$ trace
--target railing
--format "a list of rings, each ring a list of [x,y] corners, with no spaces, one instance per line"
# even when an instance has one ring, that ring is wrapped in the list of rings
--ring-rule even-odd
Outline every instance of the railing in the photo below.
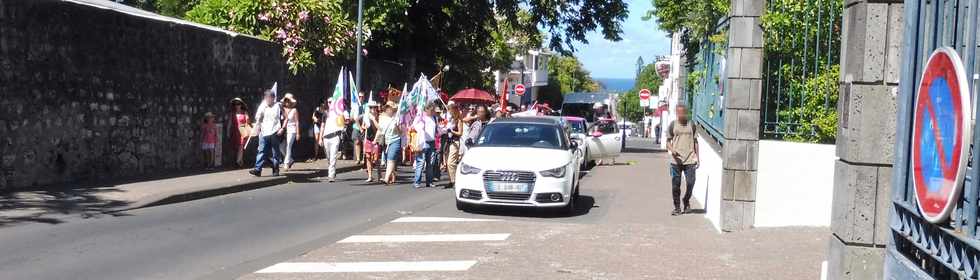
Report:
[[[766,13],[762,18],[764,46],[763,84],[761,138],[820,143],[834,143],[837,131],[837,104],[839,73],[839,61],[843,0],[769,0]]]
[[[900,152],[896,153],[893,191],[892,195],[893,209],[890,224],[894,250],[924,273],[934,278],[947,279],[980,279],[980,231],[978,227],[978,201],[980,197],[980,188],[978,180],[980,169],[975,167],[980,158],[980,153],[971,153],[962,194],[947,222],[936,224],[931,223],[922,218],[917,205],[914,186],[911,180],[913,170],[910,165],[911,121],[914,110],[913,102],[926,60],[935,49],[945,46],[954,47],[964,61],[969,86],[976,101],[978,90],[977,75],[980,71],[980,58],[976,54],[980,49],[977,38],[978,31],[980,0],[929,0],[915,1],[909,0],[905,2],[906,16],[906,37],[900,91],[905,92],[898,100],[899,114],[896,139]],[[980,130],[974,125],[972,148],[980,144]],[[973,106],[976,112],[980,107]],[[885,266],[887,270],[896,269]]]
[[[694,69],[688,76],[688,104],[692,104],[691,108],[695,120],[700,123],[710,135],[720,142],[724,142],[724,105],[723,101],[725,93],[724,85],[726,80],[725,71],[726,63],[727,41],[714,42],[706,38],[702,43]],[[726,34],[729,27],[729,22],[726,18],[721,20],[715,30],[720,37],[727,38]]]

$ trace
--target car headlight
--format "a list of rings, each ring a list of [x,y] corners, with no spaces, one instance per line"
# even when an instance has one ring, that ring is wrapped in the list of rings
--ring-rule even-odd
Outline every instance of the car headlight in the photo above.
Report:
[[[562,167],[546,170],[540,172],[541,176],[548,177],[558,178],[562,178],[565,177],[566,171],[567,170],[566,166],[562,166]]]
[[[461,162],[460,167],[460,172],[462,175],[466,175],[477,174],[481,171],[480,169],[466,164]]]

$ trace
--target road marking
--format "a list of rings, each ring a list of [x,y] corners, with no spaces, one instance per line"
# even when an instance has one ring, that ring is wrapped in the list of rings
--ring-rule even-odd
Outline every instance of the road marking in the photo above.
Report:
[[[445,242],[468,241],[501,241],[505,240],[509,237],[509,233],[503,234],[436,234],[414,235],[354,235],[337,242],[340,243],[394,243],[417,242]]]
[[[466,218],[444,217],[410,217],[401,217],[390,222],[393,223],[416,223],[439,222],[495,222],[501,220],[493,219],[486,219]]]
[[[339,262],[335,263],[317,262],[307,262],[279,263],[258,271],[255,273],[332,273],[355,272],[405,272],[428,271],[466,271],[478,262],[470,259],[466,261],[427,261],[405,262]]]

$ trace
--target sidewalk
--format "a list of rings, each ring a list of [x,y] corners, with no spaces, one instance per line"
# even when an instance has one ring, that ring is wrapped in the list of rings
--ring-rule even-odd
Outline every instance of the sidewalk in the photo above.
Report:
[[[55,188],[48,190],[34,190],[0,194],[0,226],[18,222],[37,222],[55,224],[61,221],[53,216],[78,214],[84,217],[89,217],[146,207],[181,202],[278,185],[296,181],[307,181],[320,177],[326,176],[326,161],[322,160],[311,163],[297,162],[290,171],[283,171],[280,176],[272,177],[269,168],[265,169],[262,177],[255,177],[247,173],[249,169],[242,169],[168,178],[107,186],[83,186],[72,188]],[[337,173],[354,171],[363,168],[350,160],[340,160],[337,164]]]

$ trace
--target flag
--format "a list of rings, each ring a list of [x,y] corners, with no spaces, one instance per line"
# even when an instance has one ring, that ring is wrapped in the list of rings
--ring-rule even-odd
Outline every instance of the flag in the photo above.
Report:
[[[339,76],[338,74],[338,79],[334,89],[333,96],[332,94],[333,103],[332,107],[330,111],[334,114],[340,115],[342,116],[345,110],[344,109],[344,72],[342,67]]]
[[[361,112],[362,105],[360,100],[357,95],[358,93],[358,88],[354,80],[354,78],[350,71],[348,71],[348,79],[351,97],[350,101],[351,113],[351,118],[355,119],[359,117]]]
[[[508,80],[506,79],[505,78],[504,83],[502,88],[501,97],[501,111],[506,111],[508,107]]]
[[[278,100],[277,89],[277,82],[275,82],[271,89],[270,89],[274,96],[274,100]]]

